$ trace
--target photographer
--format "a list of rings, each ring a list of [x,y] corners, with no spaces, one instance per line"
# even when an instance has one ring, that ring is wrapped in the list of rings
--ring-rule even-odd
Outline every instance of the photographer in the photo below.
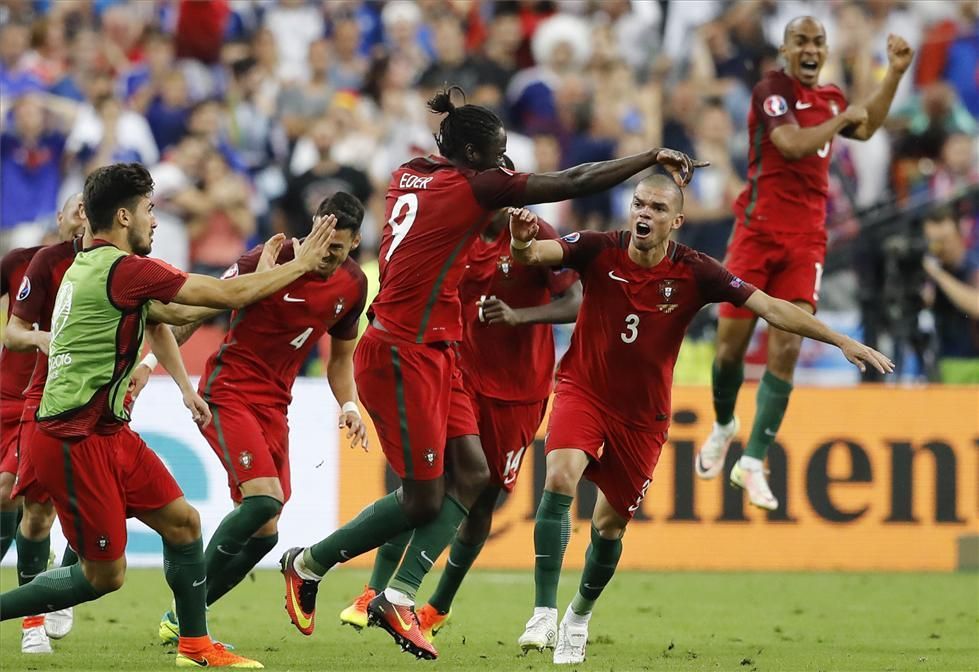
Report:
[[[970,256],[952,211],[942,208],[925,216],[923,230],[928,249],[934,260],[925,259],[924,268],[935,284],[930,286],[926,300],[934,314],[938,341],[938,369],[941,382],[959,384],[979,383],[979,263],[979,259]]]

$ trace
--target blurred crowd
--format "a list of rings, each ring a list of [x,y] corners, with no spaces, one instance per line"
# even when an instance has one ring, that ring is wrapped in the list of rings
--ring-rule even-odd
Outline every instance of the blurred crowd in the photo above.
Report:
[[[413,155],[436,151],[432,133],[440,120],[425,109],[425,100],[446,82],[464,87],[470,101],[493,108],[508,124],[508,153],[520,171],[548,171],[664,145],[712,161],[689,186],[682,241],[721,258],[732,224],[730,205],[745,181],[748,146],[746,124],[751,89],[765,71],[776,68],[784,26],[796,15],[813,14],[826,25],[830,54],[821,81],[838,83],[852,101],[868,97],[886,69],[886,36],[899,33],[918,51],[913,70],[901,83],[887,126],[866,144],[840,138],[834,143],[829,230],[831,248],[857,237],[865,211],[883,202],[911,206],[951,200],[979,182],[977,123],[979,119],[979,1],[830,0],[514,0],[194,0],[5,0],[0,3],[0,76],[3,121],[0,238],[4,248],[38,243],[52,228],[56,209],[96,165],[132,159],[150,166],[156,185],[155,255],[188,270],[217,274],[251,244],[279,230],[298,237],[307,231],[317,202],[339,189],[355,194],[369,206],[361,255],[372,256],[383,222],[383,198],[390,171]],[[625,216],[631,184],[606,193],[536,209],[561,231],[618,227]],[[966,248],[979,250],[975,209],[955,212]]]

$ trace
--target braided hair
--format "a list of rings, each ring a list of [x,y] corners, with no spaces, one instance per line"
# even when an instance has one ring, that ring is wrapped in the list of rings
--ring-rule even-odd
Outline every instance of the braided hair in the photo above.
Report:
[[[480,151],[485,151],[491,141],[496,138],[503,123],[495,113],[486,107],[467,103],[457,108],[451,101],[451,95],[454,90],[461,93],[465,102],[465,92],[460,86],[451,86],[438,91],[427,103],[428,108],[434,113],[447,115],[441,121],[438,134],[434,136],[440,153],[447,158],[468,163],[465,150],[467,145],[471,145]]]

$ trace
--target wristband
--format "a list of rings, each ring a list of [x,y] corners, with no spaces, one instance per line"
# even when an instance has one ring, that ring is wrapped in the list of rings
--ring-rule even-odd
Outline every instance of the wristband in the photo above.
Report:
[[[157,357],[153,354],[149,352],[143,359],[140,364],[148,367],[151,372],[157,367],[158,363]]]
[[[348,401],[343,404],[341,408],[341,413],[344,414],[348,413],[352,413],[360,417],[359,407],[356,402],[352,401]]]
[[[534,238],[529,241],[520,241],[512,237],[510,243],[511,247],[517,250],[523,250],[528,248],[534,243]]]

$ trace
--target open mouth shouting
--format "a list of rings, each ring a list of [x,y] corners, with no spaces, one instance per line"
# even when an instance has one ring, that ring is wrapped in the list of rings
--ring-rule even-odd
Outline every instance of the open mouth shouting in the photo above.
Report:
[[[635,234],[638,239],[642,239],[646,238],[650,235],[652,231],[650,225],[643,221],[637,221],[636,225]]]
[[[800,69],[802,73],[810,75],[816,75],[818,71],[819,65],[817,60],[813,59],[801,59],[800,62]]]

